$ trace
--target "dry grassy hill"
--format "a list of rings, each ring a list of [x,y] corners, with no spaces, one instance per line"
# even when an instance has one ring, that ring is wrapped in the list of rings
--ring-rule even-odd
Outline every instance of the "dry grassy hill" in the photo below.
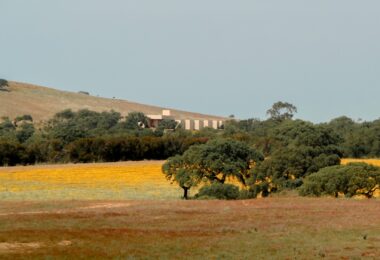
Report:
[[[87,109],[100,112],[113,110],[119,112],[124,116],[133,111],[138,111],[147,114],[160,114],[164,108],[136,103],[125,100],[113,99],[96,97],[84,94],[62,91],[50,88],[23,83],[15,82],[9,82],[9,91],[0,91],[0,117],[7,116],[11,118],[26,114],[30,114],[38,122],[48,120],[56,113],[66,109],[71,109],[75,111],[81,109]],[[223,117],[214,116],[171,109],[172,115],[177,119],[190,119],[213,120],[223,120]]]

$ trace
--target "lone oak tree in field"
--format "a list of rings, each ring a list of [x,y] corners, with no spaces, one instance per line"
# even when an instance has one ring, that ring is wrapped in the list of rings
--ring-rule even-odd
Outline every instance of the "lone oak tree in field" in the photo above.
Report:
[[[168,160],[163,166],[163,171],[167,179],[173,182],[176,182],[183,189],[184,193],[183,198],[188,200],[188,192],[191,187],[198,185],[201,181],[201,176],[198,175],[190,169],[185,166],[186,164],[182,156],[178,155],[168,159]]]
[[[221,139],[219,140],[212,140],[205,144],[191,146],[183,155],[169,158],[163,166],[163,171],[167,179],[178,183],[180,187],[184,190],[184,198],[188,199],[188,190],[192,187],[196,186],[202,181],[211,183],[216,182],[223,184],[228,177],[234,178],[242,184],[246,186],[246,181],[250,176],[251,169],[255,164],[264,159],[263,155],[254,149],[244,143],[232,140]]]

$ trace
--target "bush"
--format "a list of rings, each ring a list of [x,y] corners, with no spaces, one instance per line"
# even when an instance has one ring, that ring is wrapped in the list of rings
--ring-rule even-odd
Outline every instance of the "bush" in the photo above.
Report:
[[[374,192],[378,189],[380,189],[380,167],[370,165],[363,163],[350,163],[352,164],[327,167],[322,169],[316,173],[309,175],[305,180],[299,191],[300,195],[305,196],[312,196],[331,195],[337,197],[341,193],[347,197],[351,197],[357,195],[363,195],[369,198],[373,197]]]
[[[0,89],[4,88],[8,86],[8,81],[4,79],[0,79]]]
[[[15,120],[16,122],[25,121],[29,121],[33,122],[33,119],[31,115],[27,114],[25,115],[16,117]]]
[[[255,198],[254,194],[249,190],[243,189],[241,190],[240,190],[238,199],[242,200]]]
[[[28,159],[27,154],[25,151],[25,147],[17,143],[12,142],[8,141],[0,141],[0,166],[14,166],[20,164],[26,164],[28,163]]]
[[[239,189],[237,186],[230,184],[224,184],[216,182],[212,184],[207,186],[202,187],[196,195],[196,199],[203,199],[208,198],[206,199],[212,198],[228,200],[235,200],[239,198],[240,192],[239,194]]]

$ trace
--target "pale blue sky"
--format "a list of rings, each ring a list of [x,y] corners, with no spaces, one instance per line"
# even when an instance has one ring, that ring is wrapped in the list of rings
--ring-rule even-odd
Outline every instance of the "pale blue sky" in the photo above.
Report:
[[[62,1],[40,0],[0,0],[0,78],[32,83],[73,91],[85,90],[95,95],[121,98],[144,103],[220,115],[234,114],[240,118],[256,117],[265,118],[265,112],[275,101],[282,100],[295,104],[299,110],[298,117],[316,122],[325,121],[344,114],[356,119],[360,118],[372,120],[380,117],[380,1],[376,0],[285,0],[228,0],[134,0],[66,0]]]

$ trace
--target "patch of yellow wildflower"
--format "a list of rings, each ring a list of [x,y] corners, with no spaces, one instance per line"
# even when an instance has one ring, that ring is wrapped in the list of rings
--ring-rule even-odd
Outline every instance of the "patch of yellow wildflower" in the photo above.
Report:
[[[345,159],[341,159],[341,164],[345,165],[349,163],[359,162],[363,162],[369,164],[380,167],[380,159],[361,159],[343,158]],[[374,194],[374,197],[379,198],[380,198],[380,189],[377,189]],[[356,196],[359,197],[364,198],[364,196]]]
[[[163,161],[144,161],[140,162],[129,162],[107,163],[51,165],[32,166],[20,167],[8,167],[0,168],[0,200],[105,200],[110,199],[114,200],[121,199],[177,199],[181,197],[183,193],[182,189],[175,183],[171,184],[165,177],[161,169]],[[227,179],[226,183],[231,183],[242,187],[235,179]],[[189,191],[194,195],[202,185]]]
[[[13,200],[64,200],[111,199],[174,199],[179,198],[182,194],[182,190],[175,184],[171,185],[166,179],[161,170],[162,162],[129,162],[125,163],[86,164],[74,165],[65,165],[18,167],[0,168],[0,199]]]
[[[343,158],[345,159],[341,159],[341,164],[345,165],[345,164],[357,162],[362,162],[376,166],[379,166],[380,168],[380,159],[357,159],[347,158]]]

